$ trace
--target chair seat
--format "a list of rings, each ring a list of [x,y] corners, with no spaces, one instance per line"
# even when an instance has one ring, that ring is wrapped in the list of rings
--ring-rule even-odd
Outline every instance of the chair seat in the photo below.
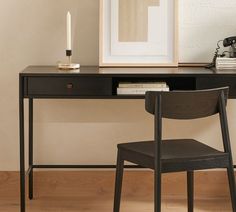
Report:
[[[195,140],[191,139],[180,139],[176,140],[163,140],[162,145],[162,154],[161,158],[162,166],[162,172],[169,172],[176,171],[191,170],[227,167],[228,163],[228,153],[224,153]],[[140,165],[144,167],[154,169],[154,152],[155,148],[154,145],[154,141],[145,141],[141,142],[127,143],[117,145],[121,153],[123,159]]]

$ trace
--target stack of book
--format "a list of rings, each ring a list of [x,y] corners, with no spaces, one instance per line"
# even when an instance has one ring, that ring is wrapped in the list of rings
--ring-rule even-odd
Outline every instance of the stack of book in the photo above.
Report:
[[[216,68],[219,69],[236,69],[236,58],[230,58],[222,57],[218,57],[216,60]]]
[[[167,82],[120,82],[118,87],[117,90],[117,95],[145,95],[146,91],[169,91],[169,86],[165,83]]]

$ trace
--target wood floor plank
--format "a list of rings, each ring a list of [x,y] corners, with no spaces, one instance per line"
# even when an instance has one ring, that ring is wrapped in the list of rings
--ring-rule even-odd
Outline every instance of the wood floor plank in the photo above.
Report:
[[[35,180],[34,184],[35,192],[35,198],[31,201],[27,200],[27,211],[34,212],[112,212],[114,185],[114,171],[45,171],[43,172],[35,172]],[[228,184],[225,172],[217,171],[212,172],[197,172],[195,184],[196,188],[195,209],[196,212],[209,211],[223,212],[232,211],[229,197]],[[146,171],[130,171],[125,173],[122,197],[121,212],[153,212],[153,176],[152,172]],[[163,197],[162,204],[163,212],[178,212],[187,211],[186,190],[186,178],[185,173],[178,173],[176,174],[166,174],[163,178]],[[19,174],[16,172],[0,172],[0,212],[19,212]]]

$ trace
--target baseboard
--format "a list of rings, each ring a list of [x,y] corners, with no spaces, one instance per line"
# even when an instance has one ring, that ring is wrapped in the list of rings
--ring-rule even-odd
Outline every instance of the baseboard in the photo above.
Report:
[[[100,196],[109,197],[113,196],[114,190],[114,181],[115,175],[114,171],[35,171],[34,176],[34,191],[35,197],[45,197],[52,196],[56,197],[69,196],[83,197],[90,196]],[[227,175],[225,171],[208,171],[204,172],[195,172],[195,198],[229,198],[229,193]],[[124,177],[122,195],[132,199],[133,198],[142,198],[149,199],[153,197],[153,172],[149,171],[126,171]],[[172,173],[170,174],[163,174],[163,192],[162,190],[163,197],[170,198],[186,198],[186,173]],[[0,196],[5,198],[19,195],[19,172],[0,172]]]

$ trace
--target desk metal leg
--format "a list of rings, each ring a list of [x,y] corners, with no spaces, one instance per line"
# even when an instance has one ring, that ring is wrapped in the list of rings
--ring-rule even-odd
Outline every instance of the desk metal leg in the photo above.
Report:
[[[24,152],[25,154],[24,147],[24,107],[23,88],[23,79],[24,78],[20,77],[19,84],[19,123],[20,142],[20,208],[21,206],[20,210],[21,212],[25,212],[25,163]]]
[[[33,100],[31,97],[29,100],[29,199],[32,200],[33,198]]]

